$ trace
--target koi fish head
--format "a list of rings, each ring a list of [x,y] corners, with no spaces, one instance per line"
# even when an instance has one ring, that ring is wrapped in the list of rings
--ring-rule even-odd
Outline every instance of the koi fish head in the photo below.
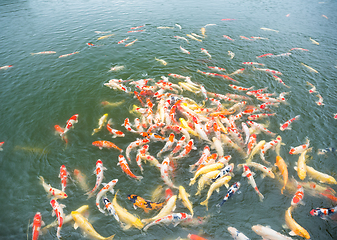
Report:
[[[42,216],[40,212],[37,212],[34,217],[33,224],[35,226],[40,226],[42,221]]]
[[[101,165],[102,167],[103,164],[101,160],[99,158],[96,163],[96,167],[100,166]]]
[[[315,209],[312,209],[310,212],[311,215],[313,216],[317,216],[322,215],[322,214],[319,208]]]

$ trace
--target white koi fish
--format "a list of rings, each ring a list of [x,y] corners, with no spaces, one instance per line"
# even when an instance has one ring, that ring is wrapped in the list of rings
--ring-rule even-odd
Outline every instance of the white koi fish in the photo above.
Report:
[[[50,54],[54,54],[57,52],[53,51],[41,51],[43,52],[31,53],[31,55],[41,55]]]
[[[79,53],[78,51],[76,52],[71,53],[67,54],[61,55],[57,58],[61,58],[73,55]]]
[[[58,189],[51,187],[51,185],[50,184],[46,184],[43,177],[41,176],[39,177],[40,181],[40,182],[43,187],[48,194],[49,196],[53,196],[55,198],[60,199],[64,199],[68,197],[66,193]]]
[[[198,39],[195,37],[189,34],[185,34],[192,39],[197,41],[202,42],[202,40]]]
[[[273,31],[278,33],[279,31],[273,29],[262,27],[259,29],[266,31]]]
[[[182,27],[178,24],[175,24],[175,26],[177,26],[181,31]]]
[[[280,233],[272,229],[269,226],[255,225],[251,227],[253,228],[252,229],[256,234],[260,235],[263,239],[278,240],[291,240],[293,239],[287,236],[283,235]]]
[[[53,209],[53,213],[52,216],[55,216],[56,214],[58,224],[57,231],[57,238],[60,239],[61,237],[60,232],[63,224],[64,218],[63,208],[67,206],[60,204],[55,200],[57,199],[52,199],[50,202],[51,205]]]
[[[13,67],[13,65],[8,65],[0,67],[0,70],[6,70],[11,67]]]
[[[94,172],[96,175],[96,183],[94,187],[91,191],[86,193],[88,196],[89,194],[88,199],[92,197],[97,189],[98,189],[98,186],[102,183],[103,177],[103,171],[106,170],[107,170],[103,165],[102,161],[99,158],[96,163],[96,168]]]
[[[161,176],[165,183],[166,184],[171,188],[175,188],[177,189],[179,188],[175,186],[172,182],[169,176],[169,171],[170,161],[169,157],[166,157],[163,161],[160,167]]]
[[[103,187],[104,186],[99,192],[96,197],[96,205],[100,212],[103,212],[101,213],[105,214],[105,212],[104,210],[100,208],[100,206],[99,202],[102,197],[109,191],[113,194],[114,194],[114,189],[113,189],[116,184],[117,184],[118,180],[119,179],[115,179],[111,181],[108,184],[102,183]]]
[[[228,51],[228,55],[230,56],[230,59],[233,59],[235,55],[232,51]],[[230,75],[236,74],[238,73],[233,73]]]
[[[314,44],[319,45],[319,43],[315,40],[310,37],[311,42]]]
[[[108,72],[112,72],[112,71],[116,72],[121,70],[125,68],[124,66],[114,66],[113,68],[112,66]]]
[[[184,37],[178,36],[174,36],[174,38],[184,40],[188,43],[189,43],[188,39],[187,39]]]
[[[159,61],[160,63],[166,66],[167,64],[167,62],[165,60],[161,59],[159,59],[155,57],[155,60]]]
[[[316,101],[316,104],[320,106],[324,105],[323,101],[323,97],[319,94],[317,95],[316,95],[319,99],[320,100]]]
[[[228,227],[227,229],[232,236],[234,240],[251,240],[241,232],[236,229],[237,228],[232,227]]]
[[[190,52],[180,46],[180,48],[183,53],[190,54]]]
[[[201,47],[201,52],[202,52],[208,56],[210,59],[211,57],[211,56],[206,49],[202,48]]]
[[[262,194],[258,189],[253,176],[256,173],[251,172],[248,166],[244,164],[243,165],[244,171],[242,175],[243,177],[247,177],[248,181],[248,182],[254,189],[258,195],[261,202],[262,201],[263,201],[264,196]]]
[[[145,226],[143,230],[146,231],[150,227],[157,224],[163,224],[161,223],[168,224],[173,223],[175,228],[180,222],[186,220],[194,218],[190,215],[185,213],[173,213],[171,214],[156,220]]]

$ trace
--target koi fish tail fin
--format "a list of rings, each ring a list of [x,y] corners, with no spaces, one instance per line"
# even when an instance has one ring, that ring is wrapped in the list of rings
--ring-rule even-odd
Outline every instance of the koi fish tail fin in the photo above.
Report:
[[[94,192],[92,191],[88,192],[84,195],[88,195],[87,199],[90,199],[94,194]]]
[[[261,201],[262,202],[264,198],[264,195],[263,197],[262,193],[259,192],[258,194],[260,202]]]
[[[190,181],[189,186],[194,185],[196,181],[194,178],[191,178]]]
[[[208,199],[206,199],[206,200],[200,203],[200,205],[202,205],[206,206],[206,210],[208,211]]]
[[[112,240],[114,238],[115,234],[107,238],[104,239],[108,240]]]
[[[193,173],[195,171],[193,171],[195,167],[195,165],[190,165],[189,168],[189,172]]]
[[[36,54],[34,53],[30,53],[32,56]]]
[[[150,217],[149,219],[142,219],[141,222],[145,224],[147,224],[153,221]]]
[[[39,176],[39,179],[42,186],[44,183],[45,182],[43,177],[41,176]]]
[[[100,129],[99,128],[95,128],[92,133],[91,135],[93,135],[99,131]]]
[[[136,179],[140,181],[143,179],[143,176],[136,176]]]
[[[107,123],[107,124],[112,125],[113,123],[111,118],[110,118]]]

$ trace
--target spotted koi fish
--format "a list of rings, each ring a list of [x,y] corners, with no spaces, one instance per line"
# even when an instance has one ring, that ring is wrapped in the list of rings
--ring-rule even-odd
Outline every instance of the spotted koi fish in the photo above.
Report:
[[[58,239],[62,238],[61,237],[60,232],[63,224],[64,218],[63,207],[64,209],[65,205],[61,204],[58,203],[56,199],[52,199],[50,202],[51,205],[53,209],[53,216],[55,216],[56,214],[58,225],[57,230],[57,234],[56,234]]]
[[[137,176],[132,173],[126,160],[124,156],[123,155],[119,155],[118,160],[119,158],[119,163],[116,165],[120,165],[123,171],[124,172],[129,176],[132,178],[136,178],[135,179],[140,181],[143,177],[141,176]]]
[[[298,184],[297,185],[297,190],[295,194],[292,199],[291,204],[293,206],[298,206],[296,205],[300,204],[304,205],[304,202],[302,200],[304,195],[304,191],[302,185]]]
[[[326,220],[337,212],[337,205],[336,207],[328,208],[320,208],[312,209],[310,212],[311,215],[313,216],[317,216],[325,220]]]
[[[247,177],[249,184],[251,184],[251,185],[254,189],[258,195],[260,199],[260,201],[263,201],[264,196],[262,194],[258,189],[254,179],[253,177],[253,173],[250,170],[248,166],[244,164],[243,166],[244,170],[243,174],[242,175],[243,177]]]
[[[216,205],[217,207],[221,207],[224,203],[238,191],[241,185],[241,183],[240,182],[236,182],[228,189],[227,193],[221,203]]]
[[[107,149],[114,148],[120,151],[121,152],[123,152],[123,150],[113,143],[109,141],[104,140],[100,140],[98,141],[94,141],[92,144],[92,145],[98,147],[101,151],[104,148],[109,148]]]
[[[105,209],[107,209],[110,215],[113,215],[117,222],[120,222],[119,218],[112,204],[108,198],[104,196],[102,198],[103,203],[105,207]]]
[[[242,91],[247,91],[252,89],[255,87],[246,88],[238,86],[231,84],[229,84],[230,87],[235,90]]]
[[[67,184],[67,180],[69,176],[70,178],[70,175],[68,171],[66,169],[65,165],[63,165],[60,167],[60,171],[59,178],[61,179],[62,191],[66,191],[65,190]]]
[[[144,199],[141,197],[134,194],[130,194],[129,196],[128,194],[128,198],[133,204],[134,209],[141,208],[143,209],[145,213],[147,213],[151,210],[157,210],[162,208],[166,202],[165,201],[163,202],[158,203],[149,201]]]
[[[297,115],[297,116],[287,121],[283,124],[280,124],[280,130],[282,131],[287,130],[291,130],[290,124],[296,120],[298,120],[300,116],[301,115]]]
[[[104,176],[103,173],[104,170],[107,170],[103,165],[102,161],[99,158],[96,163],[96,168],[94,172],[96,175],[96,183],[94,187],[91,191],[86,193],[88,196],[89,194],[88,199],[93,196],[96,191],[101,183],[102,183],[103,177]]]
[[[192,215],[191,215],[184,213],[173,213],[158,219],[150,223],[146,226],[145,226],[143,230],[146,231],[147,231],[148,228],[154,225],[163,223],[166,224],[173,223],[175,227],[176,226],[182,221],[185,220],[192,219]]]

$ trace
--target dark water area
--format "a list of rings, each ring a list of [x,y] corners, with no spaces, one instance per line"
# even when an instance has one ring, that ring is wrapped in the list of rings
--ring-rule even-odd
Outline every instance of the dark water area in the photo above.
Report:
[[[96,177],[93,173],[97,159],[101,159],[106,168],[104,182],[117,178],[118,203],[142,219],[150,217],[156,213],[145,214],[141,209],[134,210],[126,195],[137,194],[148,200],[158,185],[165,185],[158,170],[149,164],[143,164],[144,169],[142,182],[131,179],[117,166],[119,152],[115,150],[100,150],[90,144],[97,140],[110,140],[124,150],[129,144],[140,136],[127,132],[122,125],[126,117],[133,121],[136,116],[129,111],[134,104],[139,105],[139,101],[131,94],[107,88],[103,84],[112,79],[135,79],[153,78],[157,81],[170,73],[191,76],[192,81],[203,85],[210,92],[240,94],[228,86],[232,82],[199,74],[197,70],[211,72],[207,66],[217,66],[226,68],[225,75],[243,67],[242,62],[260,62],[267,68],[283,72],[282,79],[290,89],[275,81],[271,75],[248,68],[246,73],[232,76],[240,83],[234,84],[257,89],[267,87],[270,93],[290,92],[286,97],[288,103],[272,109],[277,114],[269,119],[268,129],[282,137],[281,155],[288,165],[289,177],[293,176],[298,180],[297,173],[294,169],[299,155],[289,155],[289,148],[304,144],[306,138],[310,139],[311,152],[306,163],[321,172],[337,177],[336,152],[317,155],[317,149],[336,147],[336,129],[337,98],[336,94],[337,62],[336,1],[200,1],[55,1],[30,0],[24,1],[10,1],[2,0],[0,4],[0,44],[0,66],[14,65],[6,70],[0,69],[0,97],[1,107],[0,142],[4,141],[3,149],[0,153],[0,239],[27,239],[27,222],[31,223],[36,212],[41,212],[43,221],[48,224],[55,220],[47,195],[37,178],[41,176],[54,187],[60,189],[59,168],[64,164],[72,175],[74,169],[79,169],[87,176],[89,188],[94,186]],[[63,210],[67,214],[85,204],[89,204],[90,214],[89,219],[98,233],[105,237],[116,233],[115,239],[169,239],[186,238],[188,233],[199,234],[208,239],[231,239],[227,226],[235,227],[251,239],[261,239],[250,227],[257,224],[266,225],[287,236],[290,229],[284,229],[285,222],[284,213],[290,205],[293,194],[286,191],[283,195],[279,192],[282,186],[276,179],[260,178],[260,172],[256,169],[255,181],[265,199],[260,203],[254,190],[242,176],[242,170],[235,167],[230,185],[236,181],[241,181],[241,192],[228,200],[219,213],[215,205],[221,201],[227,190],[223,187],[210,198],[208,212],[200,203],[207,197],[207,187],[196,197],[197,185],[189,186],[189,180],[194,176],[189,171],[189,165],[197,161],[206,142],[195,138],[197,150],[193,150],[188,157],[180,160],[172,181],[178,186],[182,185],[191,196],[195,216],[210,216],[205,224],[194,226],[155,226],[144,232],[134,228],[124,231],[112,216],[106,216],[99,212],[95,205],[95,198],[88,199],[79,185],[69,181],[66,191],[69,197],[58,201],[67,207]],[[312,239],[337,239],[337,223],[331,220],[326,221],[310,215],[310,210],[319,207],[334,207],[337,203],[316,194],[305,194],[303,199],[306,204],[298,206],[293,212],[293,219],[308,231]],[[93,129],[97,127],[98,119],[106,113],[111,117],[114,127],[126,133],[124,138],[112,138],[105,129],[91,136]],[[79,114],[79,121],[67,134],[69,142],[67,146],[54,132],[54,125],[64,126],[67,120],[74,114]],[[62,239],[84,239],[81,231],[66,223],[61,230]],[[188,38],[186,34],[194,33],[201,35],[200,29],[207,24],[216,24],[205,28],[207,37],[200,42]],[[245,161],[233,148],[225,147],[225,155],[232,155],[232,162],[236,165]],[[280,131],[279,125],[299,114],[301,119],[292,123],[292,130]],[[304,48],[310,51],[292,51],[290,56],[255,58],[263,54],[270,53],[276,55],[289,52],[290,48]],[[310,94],[307,81],[313,84],[324,100],[324,106],[316,105],[317,93]],[[184,91],[183,95],[202,105],[203,96]],[[56,228],[52,228],[38,239],[56,239]],[[150,153],[155,156],[164,143],[150,143]],[[124,104],[116,107],[102,106],[101,101],[118,102],[125,100]],[[117,42],[128,37],[128,42],[138,39],[132,46],[125,47]],[[129,33],[131,27],[145,25],[143,32]],[[133,158],[130,168],[137,175],[142,175]],[[208,58],[199,48],[205,48],[213,56],[210,63],[204,63]],[[265,159],[275,164],[275,152],[270,150]],[[188,212],[179,199],[175,212]],[[247,41],[239,36],[269,38],[264,40]],[[117,65],[126,66],[122,71],[109,72],[110,68]],[[273,138],[263,133],[258,135],[258,140],[269,141]],[[55,54],[30,55],[41,51],[55,51]],[[173,38],[175,36],[187,37],[190,43]],[[76,51],[80,53],[62,58],[57,57]],[[180,46],[190,51],[189,55],[181,53]],[[154,57],[167,61],[166,66],[160,64]],[[235,56],[231,61],[227,51],[235,52]],[[115,35],[101,40],[96,39],[107,34]],[[301,62],[315,69],[317,73],[310,71]],[[226,40],[223,35],[231,36],[235,41]],[[94,31],[111,31],[105,34],[98,34]],[[260,28],[270,28],[278,31],[265,31]],[[250,105],[262,104],[255,99]],[[170,78],[177,85],[181,80]],[[173,27],[169,29],[157,29],[162,26]],[[90,48],[89,42],[99,46]],[[336,191],[336,185],[327,185]],[[319,45],[313,43],[310,38],[316,40]],[[228,22],[221,19],[235,19]],[[253,161],[260,161],[257,155]],[[307,177],[304,181],[314,181]],[[31,239],[31,227],[28,232]]]

